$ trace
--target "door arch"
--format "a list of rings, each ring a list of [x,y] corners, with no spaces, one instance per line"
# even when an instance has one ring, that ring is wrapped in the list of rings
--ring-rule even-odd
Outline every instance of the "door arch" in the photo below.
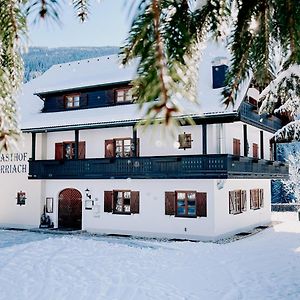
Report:
[[[77,190],[72,188],[68,188],[63,190],[59,193],[58,204],[58,228],[73,229],[82,229],[82,194]]]

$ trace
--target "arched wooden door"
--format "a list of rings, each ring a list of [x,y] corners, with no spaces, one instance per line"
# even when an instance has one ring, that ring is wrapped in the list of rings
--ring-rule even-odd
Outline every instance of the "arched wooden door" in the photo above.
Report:
[[[58,228],[77,229],[81,229],[82,223],[82,195],[77,189],[67,188],[60,192],[59,196],[58,215]]]

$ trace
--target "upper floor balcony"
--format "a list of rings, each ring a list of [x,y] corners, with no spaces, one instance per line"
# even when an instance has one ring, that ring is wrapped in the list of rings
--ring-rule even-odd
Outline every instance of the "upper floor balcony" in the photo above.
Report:
[[[215,179],[238,178],[243,179],[247,178],[252,179],[283,179],[288,178],[288,165],[282,162],[272,161],[247,157],[243,157],[226,154],[212,154],[208,155],[161,156],[145,157],[132,157],[83,159],[61,160],[33,160],[29,161],[29,178],[34,179],[125,179],[129,178],[136,179]]]

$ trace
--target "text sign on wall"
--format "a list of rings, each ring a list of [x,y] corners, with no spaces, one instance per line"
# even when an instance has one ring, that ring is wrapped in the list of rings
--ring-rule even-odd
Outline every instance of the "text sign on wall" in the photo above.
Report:
[[[23,173],[27,173],[27,167],[28,155],[27,151],[22,153],[14,153],[0,154],[0,174],[10,174],[19,173],[19,174]]]

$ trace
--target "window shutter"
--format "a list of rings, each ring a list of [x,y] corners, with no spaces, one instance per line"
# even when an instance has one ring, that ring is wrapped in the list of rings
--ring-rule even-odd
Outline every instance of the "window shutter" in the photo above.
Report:
[[[241,207],[242,211],[246,211],[247,209],[247,203],[246,190],[242,190],[241,193]]]
[[[235,155],[240,156],[240,141],[239,139],[235,139],[234,137],[233,142],[233,155]]]
[[[234,211],[234,196],[235,192],[234,191],[230,191],[229,194],[229,212],[231,215]]]
[[[63,158],[63,143],[55,143],[55,160],[62,160]]]
[[[113,202],[113,191],[104,191],[104,212],[108,212],[108,213],[112,212],[113,208],[112,210]]]
[[[258,144],[254,143],[253,144],[253,156],[254,158],[258,158]]]
[[[260,202],[259,203],[259,207],[264,207],[264,191],[265,190],[261,189],[259,191],[259,196]]]
[[[57,98],[56,102],[58,110],[59,109],[64,109],[65,107],[65,98],[66,97],[62,96],[58,98]]]
[[[111,140],[105,140],[105,156],[106,158],[111,157],[115,157],[115,143],[113,139]]]
[[[251,191],[250,189],[250,209],[254,208],[253,207],[253,194],[254,194],[252,189]]]
[[[78,157],[80,159],[85,159],[85,142],[79,142]]]
[[[207,217],[207,195],[208,194],[204,193],[197,192],[196,195],[196,215],[202,217]]]
[[[165,192],[165,215],[175,215],[175,192]]]
[[[80,95],[80,107],[86,107],[88,104],[88,94],[84,93]]]
[[[139,191],[131,191],[131,195],[130,206],[131,213],[135,214],[139,214]]]

